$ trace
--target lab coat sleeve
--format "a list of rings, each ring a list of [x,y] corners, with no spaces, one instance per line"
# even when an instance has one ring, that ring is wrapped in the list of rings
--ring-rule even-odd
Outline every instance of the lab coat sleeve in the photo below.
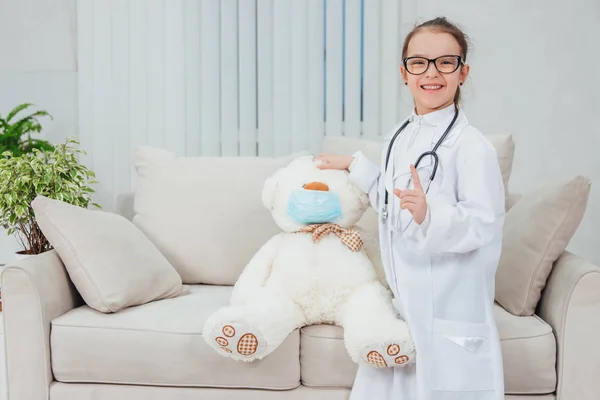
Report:
[[[353,154],[354,160],[349,169],[349,179],[359,188],[368,194],[371,205],[378,214],[379,209],[379,195],[378,186],[381,168],[365,156],[362,152],[359,151]]]
[[[489,243],[501,232],[504,219],[505,207],[504,187],[496,151],[490,144],[472,149],[467,159],[458,169],[456,185],[457,200],[456,204],[452,204],[441,196],[427,200],[428,205],[425,220],[413,230],[412,238],[419,249],[428,253],[466,253],[479,248]]]

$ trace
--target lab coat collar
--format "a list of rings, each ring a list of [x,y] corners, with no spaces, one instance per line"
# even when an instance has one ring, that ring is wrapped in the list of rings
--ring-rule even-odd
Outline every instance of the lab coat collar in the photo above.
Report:
[[[406,118],[397,124],[385,137],[385,142],[388,143],[397,131],[408,119],[409,123],[407,130],[414,122],[420,122],[431,126],[435,126],[435,131],[432,137],[432,145],[434,145],[441,137],[453,118],[456,108],[454,103],[446,108],[430,113],[421,116],[417,114],[415,110]],[[459,114],[453,128],[439,147],[452,147],[461,132],[469,123],[463,110],[459,109]]]
[[[420,116],[414,111],[410,118],[413,118],[413,121],[417,122],[420,120],[421,124],[433,126],[434,128],[434,132],[431,139],[431,144],[433,147],[442,136],[454,117],[456,109],[455,105],[453,104],[446,108]],[[469,124],[463,111],[459,109],[459,112],[457,118],[453,127],[440,145],[440,147],[452,147],[460,135],[458,134]]]
[[[445,123],[447,124],[446,121],[450,121],[453,116],[456,109],[454,104],[451,105],[439,110],[422,115],[418,115],[414,108],[409,118],[411,121],[411,123],[416,122],[420,122],[421,124],[433,126],[438,126]]]

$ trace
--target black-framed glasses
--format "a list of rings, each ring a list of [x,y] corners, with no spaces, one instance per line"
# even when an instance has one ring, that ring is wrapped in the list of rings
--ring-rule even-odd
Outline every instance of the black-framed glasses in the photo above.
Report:
[[[434,59],[430,59],[423,57],[408,57],[403,60],[404,67],[411,75],[419,75],[425,73],[428,69],[431,62],[433,62],[436,68],[440,73],[447,74],[454,73],[463,62],[462,57],[455,55],[444,55]]]

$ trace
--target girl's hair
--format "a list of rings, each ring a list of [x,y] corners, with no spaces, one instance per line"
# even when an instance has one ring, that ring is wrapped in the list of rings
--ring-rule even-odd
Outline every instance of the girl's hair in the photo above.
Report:
[[[439,17],[434,19],[433,19],[416,26],[406,37],[404,43],[402,53],[402,59],[406,58],[408,46],[413,36],[418,33],[425,30],[431,31],[437,33],[447,33],[452,35],[458,43],[461,51],[460,55],[465,63],[466,61],[469,39],[467,35],[459,28],[454,24],[450,22],[444,17]],[[458,108],[461,97],[460,86],[455,93],[454,104]]]

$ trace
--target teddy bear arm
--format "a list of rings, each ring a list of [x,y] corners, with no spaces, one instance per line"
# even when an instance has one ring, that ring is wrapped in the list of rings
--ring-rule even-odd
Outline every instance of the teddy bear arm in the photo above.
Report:
[[[234,286],[230,302],[233,305],[241,305],[247,302],[250,297],[260,288],[263,286],[269,277],[274,260],[282,244],[282,237],[280,233],[270,239],[255,253],[240,275]]]

